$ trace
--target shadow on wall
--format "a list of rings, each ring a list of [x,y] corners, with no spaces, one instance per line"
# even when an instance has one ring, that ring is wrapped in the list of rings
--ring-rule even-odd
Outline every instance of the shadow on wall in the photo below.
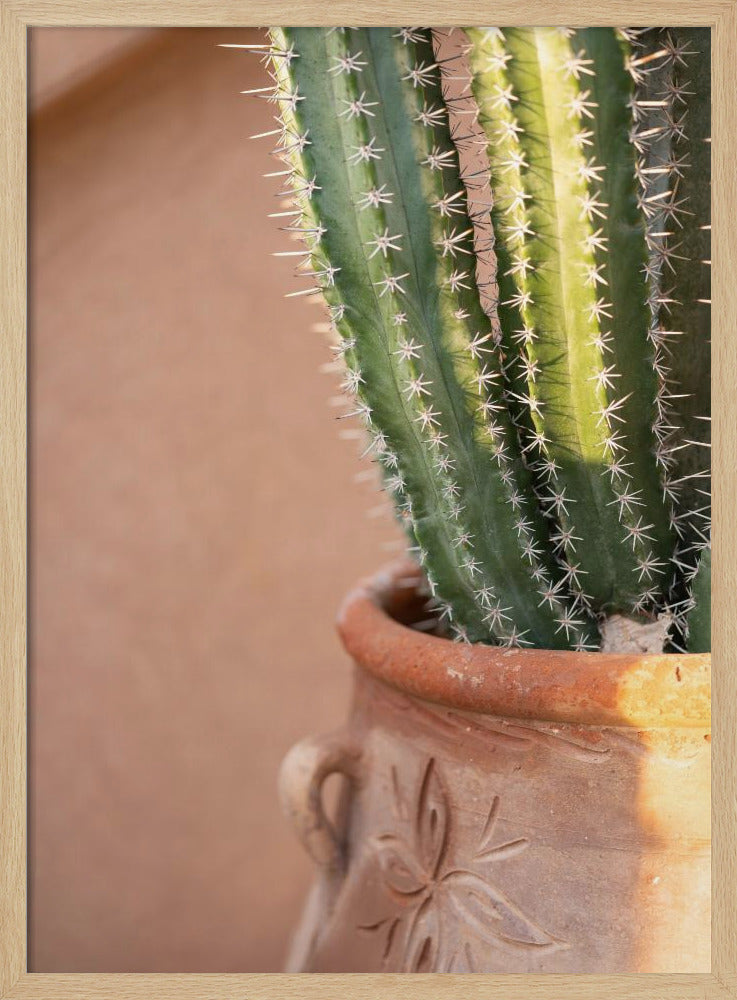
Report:
[[[264,71],[258,59],[216,45],[257,39],[255,30],[169,29],[156,32],[115,60],[41,106],[31,119],[30,389],[31,393],[30,969],[37,972],[278,971],[313,871],[277,806],[276,771],[285,751],[301,736],[335,727],[345,715],[350,670],[331,626],[346,587],[383,561],[399,538],[390,519],[364,517],[379,502],[367,486],[352,483],[359,469],[356,442],[341,440],[327,398],[337,390],[317,369],[331,358],[321,338],[308,328],[321,314],[301,299],[283,299],[295,287],[288,264],[269,255],[289,244],[268,217],[279,182],[261,177],[274,168],[268,145],[249,142],[246,136],[270,128],[270,106],[238,94],[260,83]],[[32,30],[29,53],[34,77],[71,58],[76,29]],[[109,48],[118,29],[98,29],[97,38]]]

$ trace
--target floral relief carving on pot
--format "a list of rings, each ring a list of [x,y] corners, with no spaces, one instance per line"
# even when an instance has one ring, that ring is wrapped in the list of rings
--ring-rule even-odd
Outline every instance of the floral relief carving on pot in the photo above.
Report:
[[[413,810],[409,810],[394,766],[391,773],[396,815],[404,829],[410,829],[410,840],[396,832],[384,832],[369,840],[374,862],[378,865],[385,894],[394,905],[390,913],[374,921],[358,924],[359,930],[381,935],[383,964],[409,971],[477,972],[477,950],[483,946],[515,952],[547,952],[569,947],[568,943],[543,929],[492,883],[490,866],[521,853],[530,846],[526,836],[495,844],[495,828],[499,817],[500,799],[495,794],[477,840],[475,851],[468,857],[455,857],[451,835],[451,804],[434,757],[429,757],[423,768]]]

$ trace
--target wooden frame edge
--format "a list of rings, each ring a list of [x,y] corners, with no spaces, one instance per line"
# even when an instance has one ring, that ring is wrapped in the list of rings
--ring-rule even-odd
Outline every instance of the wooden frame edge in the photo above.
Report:
[[[0,199],[0,301],[4,305],[0,342],[0,531],[3,546],[0,573],[3,595],[0,658],[0,787],[4,793],[0,816],[0,930],[3,946],[0,952],[0,997],[26,968],[26,484],[26,281],[26,230],[25,25],[3,2],[0,8],[0,119],[3,123],[3,195]]]
[[[157,1000],[253,1000],[393,1000],[434,1000],[441,996],[450,1000],[487,1000],[492,990],[503,990],[504,1000],[528,1000],[529,996],[558,997],[564,993],[571,1000],[588,1000],[593,997],[630,998],[636,1000],[710,1000],[735,996],[714,974],[561,975],[361,974],[342,975],[322,974],[154,974],[90,975],[24,974],[7,996],[7,1000],[113,1000],[153,997]]]
[[[27,26],[77,25],[102,26],[108,25],[221,27],[283,23],[320,26],[325,24],[325,8],[316,0],[304,0],[297,10],[283,0],[249,0],[247,8],[235,0],[221,0],[220,4],[205,0],[187,0],[184,4],[170,5],[160,0],[70,0],[62,6],[57,0],[0,0]],[[453,23],[479,24],[486,23],[544,25],[561,22],[573,26],[630,24],[715,25],[733,9],[734,0],[701,0],[697,7],[692,0],[609,0],[596,0],[585,8],[566,0],[532,4],[526,13],[515,0],[493,0],[487,3],[476,0],[458,0],[453,6]],[[358,11],[352,0],[334,0],[330,7],[330,22],[336,24],[351,22],[360,25],[397,25],[432,22],[439,25],[446,24],[448,7],[438,0],[409,0],[367,3]],[[665,7],[668,18],[662,17]]]
[[[725,207],[723,211],[712,211],[712,244],[719,249],[714,256],[712,290],[717,308],[712,311],[712,412],[714,451],[713,534],[715,538],[712,615],[719,628],[713,628],[712,656],[718,668],[713,672],[712,703],[714,707],[712,733],[713,745],[719,749],[712,762],[712,812],[715,826],[712,866],[712,971],[729,996],[737,996],[737,902],[734,891],[737,880],[734,839],[737,835],[737,805],[734,788],[737,753],[737,626],[732,595],[737,585],[732,553],[737,550],[737,525],[734,518],[735,472],[737,461],[734,421],[734,394],[730,392],[731,377],[737,370],[737,306],[733,277],[737,270],[737,242],[733,220],[737,211],[737,108],[735,100],[734,72],[737,65],[737,4],[732,0],[724,9],[713,28],[712,49],[712,133],[715,138],[712,154],[712,205]]]

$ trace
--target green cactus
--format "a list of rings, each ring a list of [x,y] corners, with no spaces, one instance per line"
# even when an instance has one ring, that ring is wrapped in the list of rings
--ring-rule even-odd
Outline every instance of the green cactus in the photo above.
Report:
[[[306,248],[297,272],[321,288],[328,305],[338,353],[346,363],[344,384],[371,438],[371,447],[437,603],[456,639],[549,648],[597,649],[599,621],[612,612],[646,619],[666,610],[673,616],[672,648],[685,642],[705,574],[692,584],[709,531],[702,458],[708,429],[708,295],[692,261],[708,257],[707,134],[709,37],[693,29],[634,31],[607,29],[468,29],[469,80],[488,154],[491,213],[471,201],[457,155],[466,135],[458,101],[444,98],[443,78],[457,73],[461,62],[438,58],[430,28],[272,28],[271,61],[280,126],[277,152],[286,162],[287,189],[296,206],[288,228],[301,232]],[[698,121],[693,139],[682,120],[682,107]],[[671,380],[671,370],[689,387],[687,404]],[[483,275],[495,262],[498,296]]]
[[[690,652],[709,652],[711,647],[711,556],[709,547],[703,549],[695,577],[693,578],[692,591],[689,603],[688,622],[688,647]]]

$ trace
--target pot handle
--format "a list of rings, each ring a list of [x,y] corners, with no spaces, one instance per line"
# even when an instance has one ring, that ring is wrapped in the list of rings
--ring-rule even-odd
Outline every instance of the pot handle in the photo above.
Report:
[[[291,748],[282,762],[278,783],[282,807],[303,845],[316,864],[325,869],[335,871],[344,868],[344,846],[325,812],[322,800],[322,786],[327,777],[334,773],[343,773],[354,785],[357,781],[361,750],[345,732],[338,732],[326,736],[308,737]]]

